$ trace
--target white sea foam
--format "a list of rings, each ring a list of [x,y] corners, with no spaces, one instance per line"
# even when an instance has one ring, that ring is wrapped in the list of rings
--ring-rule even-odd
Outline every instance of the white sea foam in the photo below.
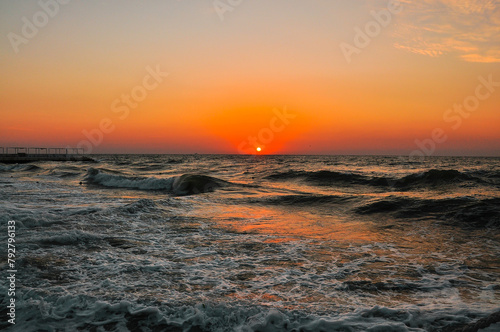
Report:
[[[174,178],[163,179],[152,177],[140,178],[142,177],[130,177],[119,175],[103,173],[97,169],[90,168],[85,179],[90,183],[101,185],[106,187],[138,189],[145,190],[164,190],[171,191],[173,186]]]
[[[359,308],[349,312],[324,316],[283,309],[272,309],[262,306],[248,306],[225,304],[216,304],[209,302],[173,307],[167,302],[160,303],[155,306],[146,306],[128,301],[107,302],[83,295],[65,295],[58,297],[44,297],[32,292],[22,292],[19,297],[17,308],[16,329],[25,332],[44,330],[50,331],[59,329],[72,330],[86,330],[106,326],[106,330],[114,331],[159,330],[184,330],[197,329],[205,331],[275,332],[284,331],[374,331],[421,332],[451,326],[460,327],[472,322],[477,318],[486,315],[465,308],[449,309],[438,314],[429,307],[403,306],[395,308],[376,306],[369,308]],[[487,332],[495,331],[496,324],[479,331]]]

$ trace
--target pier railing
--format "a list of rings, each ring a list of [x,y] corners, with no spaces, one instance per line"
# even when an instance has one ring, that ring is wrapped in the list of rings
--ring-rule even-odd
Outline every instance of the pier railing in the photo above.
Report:
[[[0,147],[0,154],[17,155],[84,155],[84,148],[48,148],[26,147]]]
[[[95,162],[97,161],[85,155],[83,148],[44,148],[22,147],[0,147],[0,163],[5,163],[9,164],[18,163],[23,163],[43,161],[72,161]]]

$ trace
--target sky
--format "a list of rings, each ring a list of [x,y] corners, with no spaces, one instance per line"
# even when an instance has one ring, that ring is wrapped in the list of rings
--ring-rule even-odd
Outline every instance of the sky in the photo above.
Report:
[[[79,147],[88,153],[255,153],[258,146],[263,154],[367,154],[412,156],[451,155],[500,156],[500,0],[415,0],[392,1],[368,0],[155,0],[146,1],[19,0],[0,2],[0,147]]]

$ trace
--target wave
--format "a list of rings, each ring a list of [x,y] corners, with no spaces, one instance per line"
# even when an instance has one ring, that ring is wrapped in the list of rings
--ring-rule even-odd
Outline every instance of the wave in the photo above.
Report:
[[[500,198],[493,198],[483,199],[471,197],[464,197],[440,199],[422,199],[390,196],[386,198],[369,202],[355,209],[356,213],[364,215],[380,214],[385,213],[392,214],[399,218],[435,218],[439,220],[447,221],[473,227],[481,227],[500,226]]]
[[[41,170],[42,168],[36,165],[26,164],[18,164],[4,165],[0,164],[0,172],[25,172],[30,171],[35,172]]]
[[[122,188],[143,190],[166,191],[178,196],[189,195],[211,192],[218,188],[225,186],[230,183],[223,180],[205,175],[189,174],[167,178],[145,177],[133,177],[122,175],[108,174],[98,169],[90,168],[85,177],[86,184],[97,185],[110,188]]]
[[[62,178],[69,178],[78,176],[82,173],[76,172],[67,171],[59,170],[52,170],[48,172],[47,175]]]
[[[268,198],[257,200],[253,200],[252,203],[261,203],[275,205],[300,205],[298,206],[307,205],[334,204],[342,204],[353,199],[353,196],[335,195],[304,194],[299,195],[288,195],[276,196]]]
[[[128,177],[124,175],[118,175],[106,173],[98,169],[90,168],[85,177],[86,184],[92,184],[112,188],[125,188],[147,190],[166,190],[171,191],[174,178],[162,179],[151,177],[150,178],[144,177]]]
[[[130,214],[135,214],[141,212],[149,212],[157,208],[157,204],[153,201],[149,199],[140,199],[140,200],[130,203],[124,205],[117,208],[118,211],[123,212]]]
[[[384,213],[397,211],[412,204],[414,200],[409,198],[395,197],[391,196],[391,197],[373,202],[367,203],[355,209],[355,212],[359,214],[366,214],[366,215],[378,213]]]
[[[72,231],[61,232],[56,235],[44,236],[44,234],[33,239],[33,242],[41,245],[45,247],[52,246],[79,246],[83,244],[89,247],[103,248],[107,245],[114,247],[118,247],[126,249],[141,246],[148,243],[132,238],[108,236],[107,237],[100,235],[78,230],[74,230]],[[33,257],[27,257],[28,261]]]
[[[493,171],[477,170],[470,173],[477,177],[481,179],[484,179],[484,181],[499,185],[500,185],[500,172],[498,171]]]
[[[174,159],[172,158],[167,161],[166,162],[166,163],[171,164],[179,164],[184,162],[184,160],[180,159]]]
[[[43,245],[59,245],[63,246],[68,245],[77,245],[81,243],[86,243],[99,241],[101,238],[99,235],[77,230],[57,235],[53,235],[48,237],[42,237],[34,240]]]
[[[279,172],[266,176],[267,179],[274,180],[289,180],[300,179],[304,180],[308,182],[313,182],[318,185],[328,185],[334,183],[344,183],[348,184],[357,183],[364,183],[368,181],[368,179],[366,176],[350,173],[345,173],[332,171],[322,170],[320,171],[295,171]]]
[[[402,178],[395,181],[395,186],[400,187],[425,186],[438,186],[454,184],[461,183],[467,181],[482,182],[482,180],[478,178],[471,175],[466,174],[454,169],[444,170],[436,169],[432,169],[427,171],[408,175]]]
[[[470,182],[478,184],[495,184],[494,182],[485,180],[481,177],[465,173],[452,169],[432,169],[426,171],[408,175],[399,178],[395,177],[373,176],[369,176],[360,174],[331,171],[326,170],[316,171],[296,171],[278,172],[264,177],[270,180],[301,180],[317,186],[348,185],[361,185],[384,188],[394,188],[400,190],[410,190],[421,187],[430,188],[457,185],[461,185]],[[494,178],[499,174],[494,173],[484,176]]]
[[[151,164],[153,165],[138,166],[133,168],[139,171],[158,171],[166,169],[164,164]]]

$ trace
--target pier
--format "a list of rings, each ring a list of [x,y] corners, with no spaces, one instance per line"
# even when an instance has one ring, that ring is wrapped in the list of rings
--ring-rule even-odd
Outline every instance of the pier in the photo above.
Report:
[[[84,161],[95,162],[95,160],[84,155],[83,148],[45,148],[23,147],[0,147],[0,163],[25,163],[41,161]]]

